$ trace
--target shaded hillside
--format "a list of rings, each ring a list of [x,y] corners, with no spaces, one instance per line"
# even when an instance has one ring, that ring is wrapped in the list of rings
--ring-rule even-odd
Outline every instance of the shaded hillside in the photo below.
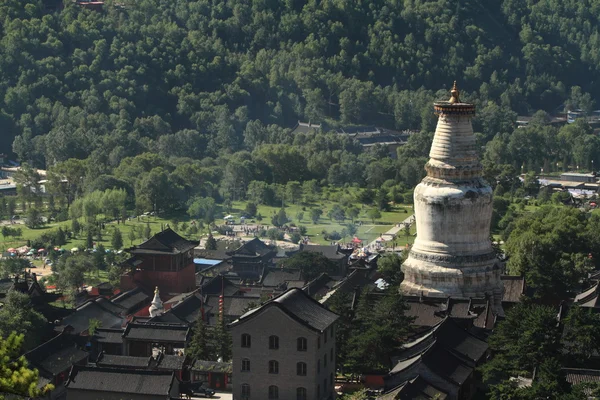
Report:
[[[18,157],[41,167],[71,158],[85,158],[93,153],[94,160],[116,166],[125,157],[151,151],[167,156],[200,158],[226,151],[249,150],[262,143],[280,143],[284,134],[268,124],[290,127],[299,119],[321,120],[330,119],[351,123],[379,124],[398,129],[431,129],[430,102],[456,78],[471,100],[483,105],[492,100],[504,109],[523,113],[540,108],[551,111],[566,101],[576,107],[591,108],[590,99],[600,95],[600,64],[600,0],[507,0],[496,2],[477,0],[309,0],[198,0],[126,0],[121,8],[106,4],[103,12],[86,11],[66,1],[63,11],[47,13],[40,1],[5,0],[0,6],[0,147],[8,149],[12,140]],[[248,128],[249,121],[262,121]]]

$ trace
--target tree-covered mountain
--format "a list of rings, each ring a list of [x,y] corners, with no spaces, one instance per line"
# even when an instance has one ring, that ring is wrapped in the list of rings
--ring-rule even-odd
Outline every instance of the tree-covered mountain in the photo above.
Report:
[[[254,150],[264,144],[293,143],[293,139],[281,127],[291,127],[297,119],[375,124],[400,129],[432,130],[431,102],[456,79],[482,111],[475,127],[490,140],[503,125],[482,123],[511,111],[523,113],[542,108],[550,111],[566,102],[573,107],[592,108],[592,99],[600,94],[600,0],[505,0],[494,2],[479,0],[227,0],[108,0],[102,12],[86,10],[66,0],[62,9],[49,11],[42,0],[4,0],[0,5],[0,147],[13,150],[21,160],[42,167],[72,158],[91,158],[96,165],[118,166],[124,158],[151,151],[166,157],[189,157],[197,159],[242,150]]]

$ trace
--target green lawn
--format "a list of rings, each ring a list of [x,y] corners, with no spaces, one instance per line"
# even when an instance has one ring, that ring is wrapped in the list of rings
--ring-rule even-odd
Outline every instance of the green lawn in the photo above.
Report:
[[[136,238],[133,242],[129,239],[129,234],[135,225],[142,231],[148,223],[153,234],[161,230],[161,224],[169,224],[170,220],[152,216],[144,216],[127,222],[117,224],[116,222],[106,223],[105,227],[102,231],[102,240],[98,241],[97,238],[93,238],[95,243],[101,243],[107,248],[111,248],[111,239],[115,227],[119,228],[122,234],[124,247],[128,247],[132,245],[141,243],[144,239],[140,238]],[[12,238],[6,238],[0,244],[0,249],[3,251],[11,247],[17,247],[26,245],[28,240],[34,239],[46,232],[54,230],[60,227],[67,231],[71,231],[71,221],[66,221],[62,222],[46,224],[43,228],[31,229],[21,224],[11,226],[21,228],[23,233],[21,238],[16,239]],[[68,241],[68,243],[62,247],[68,250],[75,247],[81,248],[85,247],[86,237],[85,232]],[[81,220],[82,225],[85,223]]]
[[[349,218],[342,222],[332,221],[327,217],[328,211],[337,203],[332,201],[320,201],[309,206],[286,204],[286,213],[292,224],[306,226],[311,241],[322,244],[329,243],[323,238],[322,230],[330,232],[336,231],[341,233],[346,224],[352,223]],[[169,224],[173,228],[172,221],[176,218],[180,224],[191,222],[189,216],[183,214],[176,217],[163,218],[155,216],[141,216],[125,223],[107,222],[102,232],[102,240],[98,241],[95,236],[94,243],[101,243],[107,248],[111,248],[111,240],[114,229],[118,227],[122,233],[124,248],[141,243],[144,239],[137,236],[132,242],[129,238],[129,234],[136,225],[139,232],[143,232],[147,223],[150,227],[152,234],[160,231],[162,226]],[[373,222],[366,215],[371,208],[364,206],[360,207],[360,214],[355,222],[358,226],[358,236],[365,244],[375,240],[378,236],[392,228],[395,224],[404,220],[412,214],[412,205],[396,205],[390,212],[382,212],[382,218]],[[44,233],[61,227],[66,231],[71,231],[71,221],[46,224],[43,228],[31,229],[22,224],[12,226],[21,228],[23,233],[21,239],[7,238],[0,243],[0,250],[4,251],[11,247],[19,247],[27,244],[28,240],[35,239]],[[261,224],[265,226],[271,225],[271,216],[279,211],[279,207],[260,205],[257,210],[263,217]],[[86,235],[82,233],[68,241],[63,247],[68,250],[75,247],[81,248],[85,247]],[[234,215],[238,224],[247,202],[234,202],[230,211],[225,210],[224,215],[229,214]],[[310,208],[319,208],[323,210],[323,214],[317,224],[313,224],[310,215]],[[411,237],[406,238],[403,232],[399,232],[397,243],[403,245],[407,242],[411,242],[415,239]],[[201,236],[205,235],[209,232],[206,230],[188,238],[197,240]],[[219,225],[224,223],[224,219],[219,219],[214,222]],[[297,219],[300,212],[304,214],[302,220]],[[83,218],[80,224],[85,225]],[[178,232],[183,233],[180,226]],[[345,241],[352,240],[348,236]],[[99,214],[99,221],[103,216]]]

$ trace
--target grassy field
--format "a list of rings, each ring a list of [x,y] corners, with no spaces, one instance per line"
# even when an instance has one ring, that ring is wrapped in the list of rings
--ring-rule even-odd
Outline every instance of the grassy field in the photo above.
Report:
[[[321,201],[310,206],[289,204],[285,209],[291,224],[306,226],[310,240],[316,243],[325,244],[329,242],[323,238],[323,231],[331,232],[336,231],[341,233],[346,224],[351,223],[349,218],[342,223],[330,220],[327,216],[328,211],[337,203],[332,201]],[[141,243],[144,239],[138,236],[132,241],[129,237],[131,231],[135,228],[141,234],[148,224],[153,234],[159,231],[168,224],[173,228],[173,220],[177,220],[179,224],[177,231],[182,234],[181,224],[185,223],[190,224],[191,220],[189,216],[183,214],[166,218],[155,216],[140,216],[124,223],[111,222],[106,224],[102,232],[102,240],[98,241],[94,236],[94,243],[101,243],[107,248],[111,248],[111,239],[115,228],[120,229],[125,247]],[[359,216],[354,222],[358,227],[357,235],[365,244],[371,242],[397,224],[412,215],[412,205],[396,205],[390,212],[382,212],[382,217],[373,222],[366,216],[371,207],[361,207]],[[46,224],[43,228],[33,229],[28,228],[23,224],[11,225],[22,229],[22,238],[4,238],[0,244],[0,250],[4,251],[12,247],[19,247],[49,231],[55,230],[59,227],[66,231],[71,231],[71,221]],[[271,225],[271,216],[279,211],[278,207],[260,205],[257,212],[264,216],[260,224],[264,226]],[[224,215],[229,214],[233,215],[239,224],[240,217],[246,206],[246,202],[233,202],[231,210],[224,210]],[[85,247],[86,235],[82,233],[68,241],[63,247],[68,250],[75,247],[81,248]],[[314,224],[310,218],[310,208],[320,208],[324,212],[318,223]],[[403,231],[398,233],[397,246],[404,245],[413,241],[413,236],[406,237]],[[186,235],[190,239],[197,239],[208,234],[208,229],[193,235]],[[214,222],[218,225],[224,224],[224,219],[218,219]],[[299,213],[303,213],[302,219],[298,219]],[[80,220],[80,224],[84,225],[84,221]],[[348,236],[345,241],[352,240]],[[411,233],[414,233],[414,226]]]

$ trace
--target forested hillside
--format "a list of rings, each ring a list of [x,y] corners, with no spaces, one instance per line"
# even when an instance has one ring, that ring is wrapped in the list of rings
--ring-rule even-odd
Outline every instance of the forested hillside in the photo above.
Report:
[[[118,166],[124,158],[151,151],[165,157],[216,157],[224,151],[255,150],[263,144],[293,143],[283,129],[303,120],[377,124],[391,128],[432,130],[431,99],[444,96],[453,79],[458,80],[467,97],[481,107],[476,129],[491,139],[503,123],[481,124],[482,120],[513,112],[524,113],[538,109],[552,110],[568,100],[575,107],[591,108],[591,99],[600,95],[600,0],[436,0],[284,0],[119,0],[117,6],[108,1],[103,12],[87,11],[66,1],[62,11],[47,11],[42,0],[4,0],[0,5],[0,109],[1,149],[13,148],[19,158],[41,168],[72,158],[92,158],[94,165]],[[351,144],[333,143],[330,151],[348,148]],[[328,159],[342,164],[341,158]]]

